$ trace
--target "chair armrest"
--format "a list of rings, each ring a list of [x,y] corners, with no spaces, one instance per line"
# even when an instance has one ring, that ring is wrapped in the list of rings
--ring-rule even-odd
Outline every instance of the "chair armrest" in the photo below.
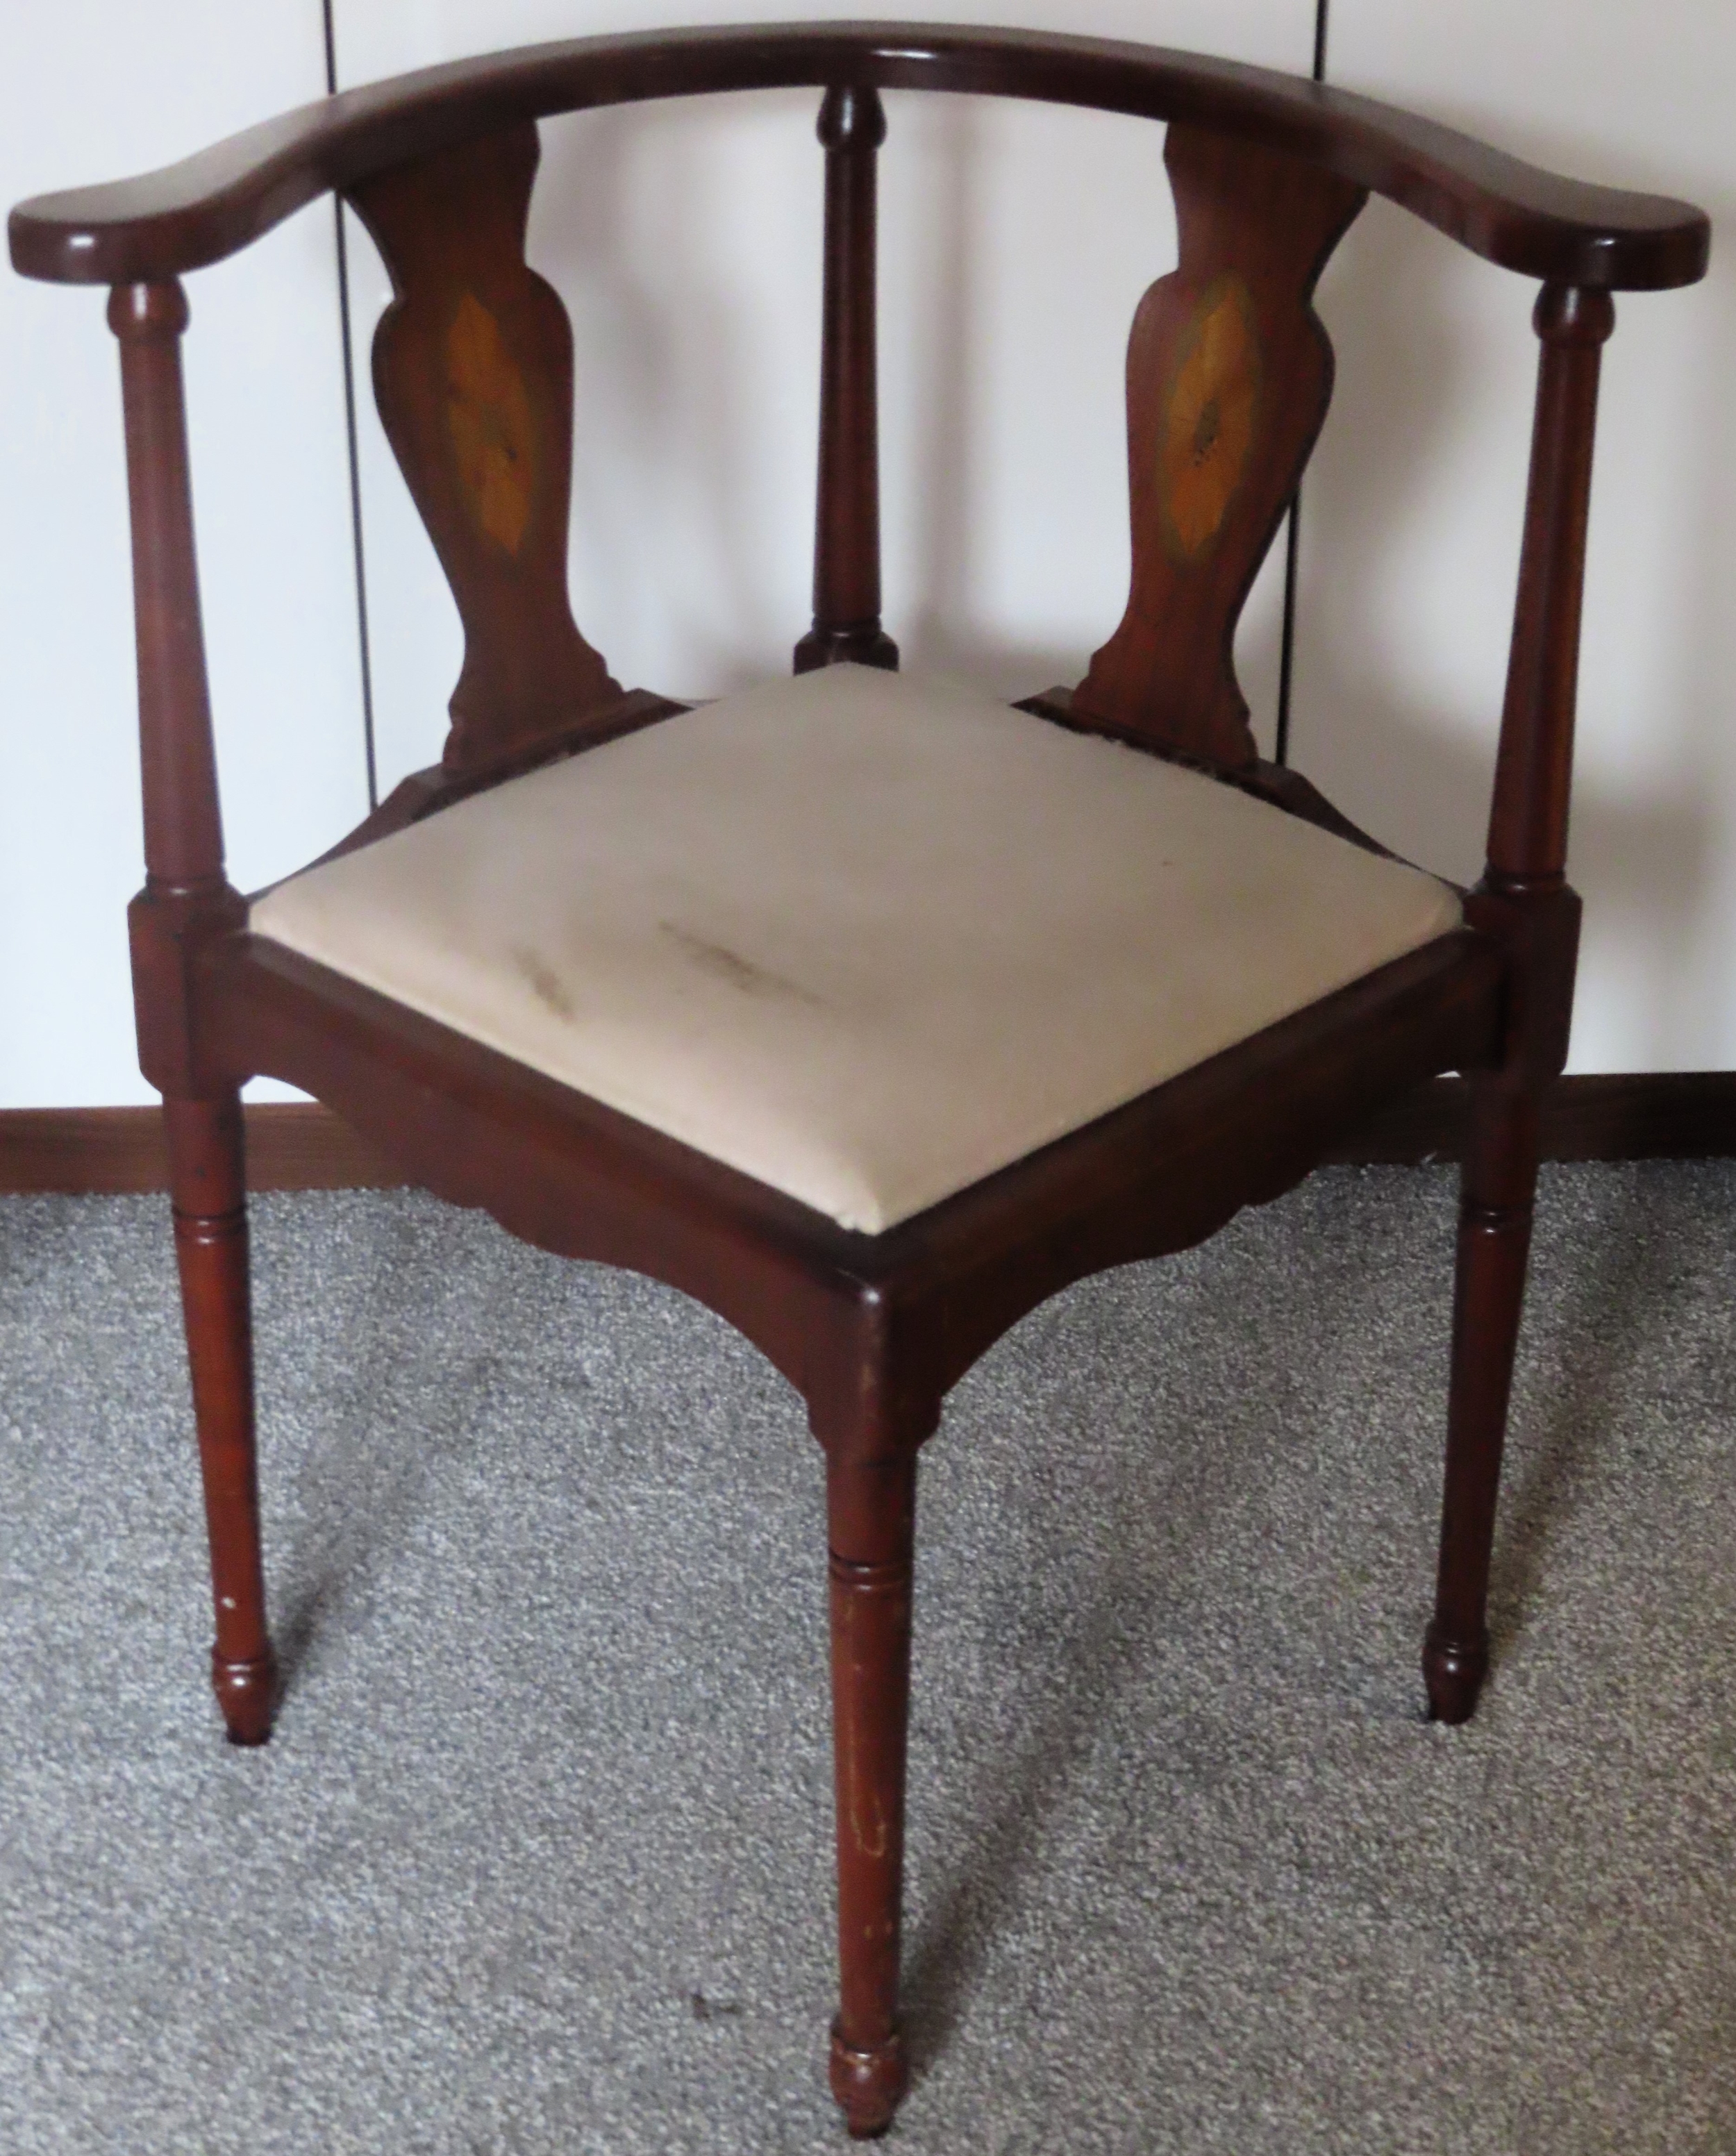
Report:
[[[1678,201],[1590,186],[1547,173],[1455,131],[1358,95],[1266,69],[1125,43],[1050,34],[880,22],[663,32],[562,42],[424,69],[307,105],[245,131],[187,160],[131,180],[39,198],[13,210],[8,228],[12,263],[22,275],[57,282],[157,282],[233,254],[316,197],[482,132],[562,111],[706,91],[847,82],[1015,96],[1215,127],[1314,162],[1398,203],[1487,259],[1543,280],[1612,290],[1658,289],[1694,282],[1706,268],[1710,229],[1702,212]]]

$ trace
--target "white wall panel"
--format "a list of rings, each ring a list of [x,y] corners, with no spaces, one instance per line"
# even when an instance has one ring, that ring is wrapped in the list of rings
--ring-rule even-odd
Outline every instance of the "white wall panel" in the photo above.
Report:
[[[1708,282],[1691,292],[1618,297],[1616,335],[1606,347],[1589,565],[1571,875],[1588,901],[1573,1069],[1725,1068],[1736,1060],[1736,983],[1727,958],[1736,929],[1736,421],[1729,386],[1736,328],[1736,262],[1727,244],[1736,190],[1736,11],[1699,0],[1659,0],[1642,9],[1595,0],[1333,0],[1328,74],[1333,82],[1404,103],[1562,172],[1699,201],[1722,230]],[[1302,583],[1292,737],[1295,760],[1352,815],[1414,857],[1466,879],[1479,872],[1519,540],[1536,348],[1528,323],[1534,285],[1475,259],[1388,204],[1375,202],[1353,230],[1323,281],[1321,305],[1339,352],[1338,394],[1304,496]]]
[[[812,91],[628,109],[546,122],[530,254],[563,294],[575,321],[578,386],[573,578],[578,619],[623,680],[700,696],[783,669],[809,619],[823,172]],[[1119,619],[1128,573],[1123,359],[1132,314],[1144,286],[1174,264],[1174,234],[1158,130],[1139,121],[965,99],[889,95],[889,139],[881,158],[882,478],[886,623],[912,665],[960,668],[1011,692],[1073,679]],[[363,499],[382,785],[437,756],[462,645],[455,613],[370,406],[362,422]],[[736,0],[573,6],[571,0],[338,0],[339,77],[345,86],[465,54],[550,38],[694,21],[909,13],[845,0],[757,10]],[[1306,71],[1312,52],[1313,0],[951,1],[946,16],[1172,43]],[[1242,639],[1243,680],[1267,739],[1275,708],[1281,563],[1257,588]],[[358,380],[388,287],[377,257],[357,228],[352,262]]]
[[[894,98],[883,161],[882,352],[887,620],[913,663],[963,666],[1011,690],[1072,675],[1116,619],[1127,572],[1121,359],[1133,304],[1174,250],[1158,131],[1126,121],[910,95]],[[782,665],[807,616],[816,390],[820,162],[809,94],[590,116],[549,126],[532,249],[573,309],[580,357],[573,571],[579,618],[624,677],[702,694]],[[1308,489],[1295,734],[1297,759],[1353,814],[1419,857],[1463,875],[1477,870],[1518,542],[1533,357],[1528,288],[1375,203],[1330,269],[1322,300],[1340,352],[1340,393]],[[1573,872],[1590,902],[1576,1068],[1721,1067],[1736,1056],[1736,996],[1723,957],[1736,917],[1736,730],[1730,726],[1736,445],[1728,393],[1733,275],[1718,259],[1700,291],[1623,300],[1607,361],[1590,576]],[[128,567],[116,362],[100,298],[3,279],[0,304],[9,390],[0,418],[0,1106],[146,1098],[133,1057],[121,914],[140,871]],[[233,874],[247,886],[304,859],[359,812],[362,766],[329,217],[316,207],[237,261],[193,278],[188,360],[196,499]],[[1693,196],[1723,224],[1736,196],[1736,14],[1685,0],[1635,11],[1607,0],[1333,0],[1332,77],[1446,118],[1564,170]],[[7,198],[161,162],[322,88],[318,0],[259,0],[241,16],[212,0],[73,0],[9,19],[0,100],[0,182]],[[355,262],[383,778],[437,753],[460,648],[456,618],[366,399],[366,345],[385,289],[365,240]],[[350,84],[469,50],[662,19],[655,0],[338,0],[340,69]],[[948,13],[1168,41],[1302,69],[1312,42],[1312,0],[1097,0],[1070,7],[953,0]],[[1249,608],[1242,674],[1268,739],[1278,641],[1276,562]],[[694,0],[684,19],[734,19],[747,10]]]
[[[123,909],[142,876],[126,511],[116,346],[102,321],[105,295],[0,276],[0,343],[8,392],[0,408],[0,644],[6,658],[0,740],[0,1106],[100,1103],[152,1098],[136,1068]],[[193,322],[185,343],[196,515],[232,876],[248,889],[307,859],[366,808],[331,215],[316,207],[240,258],[187,280]],[[244,11],[216,0],[62,0],[54,8],[8,10],[0,80],[0,190],[5,200],[152,167],[324,90],[319,0],[252,0]]]

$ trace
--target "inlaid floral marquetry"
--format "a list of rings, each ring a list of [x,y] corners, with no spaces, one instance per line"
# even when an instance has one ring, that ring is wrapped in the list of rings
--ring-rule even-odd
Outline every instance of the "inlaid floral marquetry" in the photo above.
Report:
[[[530,517],[535,477],[534,418],[522,374],[509,356],[495,316],[468,290],[461,295],[446,341],[447,423],[464,493],[475,520],[485,534],[516,557],[522,545]]]
[[[1212,547],[1247,470],[1256,439],[1262,398],[1259,332],[1251,295],[1243,278],[1231,272],[1209,287],[1184,331],[1165,400],[1158,459],[1158,503],[1164,542],[1173,561],[1191,565]]]
[[[1180,259],[1177,270],[1150,287],[1137,311],[1127,360],[1133,575],[1124,618],[1072,698],[1073,712],[1230,769],[1253,762],[1256,746],[1231,659],[1235,627],[1249,588],[1292,497],[1326,411],[1332,381],[1332,351],[1311,304],[1319,271],[1364,199],[1359,187],[1282,154],[1177,122],[1169,128],[1165,155],[1177,210]]]

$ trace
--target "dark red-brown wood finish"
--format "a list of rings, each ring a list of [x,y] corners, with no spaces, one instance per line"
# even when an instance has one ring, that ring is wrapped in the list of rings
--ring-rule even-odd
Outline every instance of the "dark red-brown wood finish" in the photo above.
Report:
[[[1199,129],[1172,124],[1165,148],[1181,243],[1179,268],[1149,290],[1135,316],[1127,360],[1133,576],[1127,613],[1071,700],[1076,716],[1112,722],[1122,734],[1230,769],[1252,765],[1257,754],[1231,658],[1235,629],[1252,580],[1284,516],[1326,413],[1332,387],[1332,349],[1310,302],[1328,255],[1364,203],[1365,191],[1293,157]]]
[[[1483,877],[1467,916],[1502,941],[1511,955],[1505,1051],[1497,1065],[1474,1078],[1471,1127],[1462,1168],[1446,1467],[1436,1609],[1425,1643],[1424,1666],[1432,1713],[1447,1722],[1469,1718],[1488,1666],[1485,1606],[1509,1389],[1525,1278],[1538,1164],[1540,1095],[1565,1062],[1581,906],[1564,880],[1579,632],[1600,349],[1615,326],[1609,295],[1550,284],[1539,294],[1533,321],[1542,345],[1518,595]]]
[[[1574,685],[1599,350],[1614,320],[1608,291],[1692,282],[1706,262],[1706,220],[1689,207],[1556,180],[1430,124],[1319,85],[1196,57],[1085,39],[913,25],[838,23],[586,40],[434,69],[287,116],[157,175],[22,206],[9,223],[13,263],[28,275],[114,285],[109,319],[121,341],[136,583],[147,880],[131,915],[141,1065],[162,1093],[217,1608],[213,1683],[232,1738],[268,1736],[275,1679],[259,1548],[239,1085],[270,1071],[327,1101],[409,1175],[547,1248],[645,1270],[710,1304],[750,1337],[801,1393],[827,1460],[840,1964],[831,2085],[853,2134],[884,2131],[906,2081],[897,1995],[916,1460],[950,1387],[1008,1327],[1061,1286],[1100,1268],[1184,1247],[1294,1183],[1384,1104],[1446,1070],[1471,1077],[1437,1605],[1424,1658],[1431,1711],[1452,1721],[1471,1713],[1488,1661],[1483,1603],[1536,1171],[1539,1101],[1564,1061],[1579,907],[1564,880]],[[1489,258],[1546,280],[1535,318],[1543,348],[1519,593],[1484,876],[1459,928],[882,1235],[865,1236],[247,931],[246,906],[226,881],[196,581],[179,357],[183,272],[232,253],[326,189],[343,190],[380,243],[397,290],[375,347],[381,413],[458,599],[467,646],[443,765],[409,778],[342,847],[367,844],[487,784],[680,709],[648,691],[623,693],[571,619],[564,575],[573,379],[569,327],[522,251],[540,115],[636,99],[805,83],[822,87],[826,218],[814,615],[795,663],[897,660],[880,623],[875,346],[875,162],[886,128],[879,89],[974,90],[1166,119],[1183,259],[1141,305],[1128,358],[1133,569],[1125,617],[1081,686],[1032,696],[1025,709],[1179,757],[1369,845],[1300,776],[1256,760],[1229,655],[1236,614],[1325,414],[1332,355],[1310,304],[1315,277],[1369,189],[1386,193]]]
[[[524,122],[378,176],[350,195],[392,275],[395,296],[373,340],[373,377],[381,418],[451,586],[466,634],[463,670],[450,701],[452,727],[442,762],[452,774],[472,774],[619,701],[622,690],[573,622],[567,577],[573,377],[571,330],[559,296],[524,263],[524,240],[540,142],[534,123]]]
[[[154,281],[206,265],[237,251],[308,202],[448,146],[558,112],[720,90],[849,85],[1017,97],[1207,127],[1292,155],[1396,202],[1488,259],[1538,279],[1609,290],[1661,289],[1693,282],[1705,271],[1710,228],[1703,211],[1679,201],[1592,186],[1547,172],[1448,128],[1367,98],[1287,74],[1193,54],[1064,34],[876,20],[655,32],[548,44],[436,66],[307,105],[242,132],[182,162],[136,179],[43,197],[13,211],[10,226],[13,262],[24,275],[77,284]]]
[[[876,314],[876,154],[886,132],[883,106],[876,90],[845,85],[828,90],[816,131],[826,151],[821,378],[813,625],[794,648],[794,670],[798,674],[843,660],[896,670],[899,654],[881,623]]]

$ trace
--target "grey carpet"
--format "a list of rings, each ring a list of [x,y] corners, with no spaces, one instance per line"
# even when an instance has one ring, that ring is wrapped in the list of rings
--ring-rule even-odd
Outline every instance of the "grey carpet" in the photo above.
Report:
[[[1191,1255],[1087,1282],[1024,1323],[961,1386],[924,1460],[907,1964],[917,2076],[895,2144],[930,2156],[1144,2152],[1692,2153],[1736,2150],[1736,1171],[1663,1164],[1548,1173],[1495,1589],[1497,1666],[1479,1722],[1450,1733],[1421,1721],[1415,1657],[1430,1585],[1443,1399],[1453,1189],[1440,1171],[1333,1171]],[[148,1199],[0,1204],[0,2147],[8,2151],[373,2152],[470,2156],[841,2148],[822,2072],[833,1974],[819,1459],[786,1386],[711,1316],[650,1283],[549,1259],[422,1196],[354,1194],[258,1202],[256,1267],[270,1574],[290,1688],[269,1751],[227,1749],[205,1691],[202,1532],[162,1204]]]

